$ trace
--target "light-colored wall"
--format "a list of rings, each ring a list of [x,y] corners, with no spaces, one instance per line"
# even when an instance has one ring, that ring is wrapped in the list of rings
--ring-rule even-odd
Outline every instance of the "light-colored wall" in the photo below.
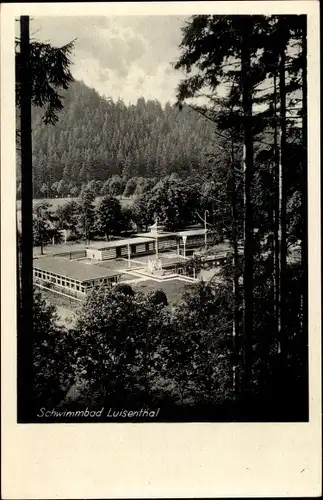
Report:
[[[90,248],[86,249],[86,257],[90,259],[98,260],[102,260],[102,251],[94,248]]]

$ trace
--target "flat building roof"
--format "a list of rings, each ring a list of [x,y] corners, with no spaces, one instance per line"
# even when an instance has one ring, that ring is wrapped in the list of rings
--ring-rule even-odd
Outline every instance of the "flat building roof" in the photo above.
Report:
[[[141,234],[140,237],[136,237],[118,240],[107,241],[105,244],[104,242],[96,243],[92,244],[85,248],[90,250],[93,249],[102,250],[110,248],[114,248],[119,247],[136,244],[143,244],[151,242],[151,237],[141,237]]]
[[[139,233],[137,234],[141,237],[145,237],[146,236],[149,241],[158,239],[166,238],[170,237],[174,238],[176,237],[176,233],[166,232],[156,233],[158,234],[154,233],[146,232],[148,233]]]
[[[177,233],[180,236],[193,236],[206,235],[204,234],[208,231],[204,229],[192,229],[190,230],[184,230]]]
[[[116,276],[122,274],[116,270],[108,269],[96,264],[85,262],[87,261],[75,261],[57,257],[42,257],[33,260],[33,268],[42,271],[46,271],[50,273],[59,275],[66,278],[73,279],[80,282],[90,281],[92,280]]]

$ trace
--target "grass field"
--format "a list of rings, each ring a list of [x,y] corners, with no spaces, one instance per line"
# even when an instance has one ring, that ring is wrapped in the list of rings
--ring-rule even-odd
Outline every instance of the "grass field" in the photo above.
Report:
[[[81,302],[77,300],[76,301],[73,297],[69,297],[63,296],[54,292],[50,290],[46,290],[43,288],[38,288],[38,289],[44,297],[47,300],[56,306],[59,306],[63,308],[66,308],[72,311],[77,311],[80,307],[81,306]]]
[[[70,298],[57,294],[51,291],[38,288],[44,298],[50,303],[55,306],[58,317],[58,325],[63,326],[67,328],[72,328],[75,324],[76,319],[82,306],[82,303],[73,299],[72,297]]]
[[[40,202],[47,202],[51,205],[54,210],[59,206],[61,206],[65,204],[70,201],[78,201],[78,198],[67,197],[65,198],[47,198],[35,199],[33,200],[33,204],[35,205]],[[119,200],[122,206],[127,206],[132,205],[135,199],[136,198],[129,198],[117,197]],[[17,200],[17,210],[21,210],[21,200]],[[97,203],[104,197],[100,196],[98,197],[97,197],[95,202]]]
[[[33,202],[34,207],[38,202],[48,202],[51,206],[54,212],[58,207],[63,205],[70,201],[78,201],[78,198],[73,198],[50,198],[34,199]],[[120,202],[122,207],[131,206],[136,198],[125,198],[117,197]],[[21,217],[21,200],[17,200],[17,221],[20,225]],[[102,196],[96,198],[95,203],[97,204],[102,198]]]
[[[44,256],[51,256],[55,254],[66,252],[82,250],[87,246],[91,246],[94,242],[93,240],[89,245],[84,241],[70,242],[69,240],[67,244],[63,243],[53,245],[51,244],[46,245],[43,249]],[[41,250],[39,246],[35,246],[33,249],[34,256],[41,257]],[[107,240],[96,240],[95,243],[102,241],[103,244]]]
[[[138,284],[131,284],[132,288],[136,291],[145,292],[143,293],[151,292],[158,289],[164,291],[167,297],[169,304],[172,305],[179,302],[181,298],[182,294],[184,290],[189,284],[179,280],[177,280],[166,282],[155,282],[151,280],[146,280],[148,281],[138,282]]]

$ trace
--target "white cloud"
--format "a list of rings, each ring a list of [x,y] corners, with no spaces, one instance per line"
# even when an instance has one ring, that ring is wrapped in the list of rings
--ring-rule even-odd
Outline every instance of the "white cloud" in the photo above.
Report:
[[[75,79],[81,79],[88,85],[96,89],[99,93],[115,99],[121,97],[126,102],[135,102],[138,98],[143,96],[147,99],[157,99],[164,103],[168,100],[174,101],[177,85],[182,75],[171,67],[170,63],[175,60],[179,52],[178,46],[181,40],[181,33],[180,29],[184,19],[173,16],[164,16],[130,17],[84,17],[38,18],[33,21],[32,28],[37,38],[48,41],[57,46],[64,44],[77,37],[72,70]]]

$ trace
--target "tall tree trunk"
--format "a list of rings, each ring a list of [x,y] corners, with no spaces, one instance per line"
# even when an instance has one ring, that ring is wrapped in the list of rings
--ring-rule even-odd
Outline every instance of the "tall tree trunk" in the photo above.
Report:
[[[145,404],[149,404],[149,339],[148,324],[147,326],[146,335],[144,349],[143,357],[144,375],[144,400]]]
[[[21,299],[22,295],[21,274],[21,238],[18,227],[17,216],[16,218],[16,269],[16,273],[17,295],[17,318],[18,330],[19,328],[19,323],[21,314],[22,306]]]
[[[303,270],[307,268],[307,160],[308,152],[307,154],[308,147],[307,140],[308,134],[307,129],[308,125],[307,112],[307,101],[308,97],[307,84],[307,34],[306,15],[305,17],[303,34],[302,39],[302,95],[303,93],[302,102],[302,110],[303,114],[302,119],[302,144],[303,148],[302,175],[301,190],[302,188],[302,244],[301,248],[302,266]],[[303,273],[304,276],[307,273]]]
[[[42,256],[44,253],[43,249],[44,251],[44,247],[43,238],[41,235],[40,239],[41,253]]]
[[[21,44],[21,101],[20,120],[21,142],[21,182],[22,186],[21,199],[21,273],[22,295],[22,307],[18,329],[18,421],[27,421],[31,410],[33,397],[32,390],[32,343],[33,309],[32,305],[33,289],[32,271],[33,259],[33,236],[32,213],[32,150],[31,117],[32,84],[30,66],[30,49],[29,16],[20,16]]]
[[[275,335],[277,342],[277,348],[280,353],[281,326],[280,305],[281,300],[280,295],[280,250],[279,232],[280,220],[280,209],[279,198],[280,200],[279,184],[280,156],[278,142],[278,127],[277,104],[277,77],[275,73],[274,78],[274,160],[273,183],[273,197],[274,201],[273,228],[274,264],[274,313]]]
[[[286,216],[287,193],[286,190],[286,117],[286,79],[285,75],[286,69],[286,44],[284,40],[280,48],[279,61],[279,82],[280,104],[280,147],[279,170],[279,234],[280,256],[280,315],[281,323],[279,344],[282,356],[286,356],[286,338],[287,334],[286,329],[286,296],[287,292],[286,283],[287,249]],[[284,26],[282,30],[284,33]]]
[[[236,396],[239,390],[239,374],[238,370],[239,350],[239,342],[240,338],[239,325],[239,294],[238,271],[238,253],[237,230],[237,202],[236,177],[235,170],[234,147],[232,140],[231,147],[231,163],[232,185],[232,235],[233,257],[233,299],[234,303],[233,326],[233,340],[232,344],[233,356],[233,386],[234,400],[236,400]]]
[[[308,270],[308,246],[307,242],[308,238],[307,199],[308,176],[307,172],[308,168],[308,136],[307,101],[308,97],[307,82],[307,17],[304,15],[304,21],[302,39],[302,108],[303,113],[302,122],[302,151],[303,157],[302,166],[301,189],[301,216],[302,220],[301,263],[302,268],[301,291],[301,341],[300,350],[302,358],[301,361],[301,376],[305,390],[304,398],[308,404],[308,314],[307,290]]]
[[[252,88],[250,84],[251,59],[249,33],[248,33],[250,21],[246,17],[243,21],[246,25],[245,27],[246,31],[242,41],[241,62],[242,94],[242,101],[244,117],[244,271],[243,276],[244,298],[244,381],[246,389],[248,389],[252,373],[252,348],[253,326],[253,254],[254,250],[253,246],[253,213],[252,194],[251,192],[254,174],[254,164],[252,118]]]

